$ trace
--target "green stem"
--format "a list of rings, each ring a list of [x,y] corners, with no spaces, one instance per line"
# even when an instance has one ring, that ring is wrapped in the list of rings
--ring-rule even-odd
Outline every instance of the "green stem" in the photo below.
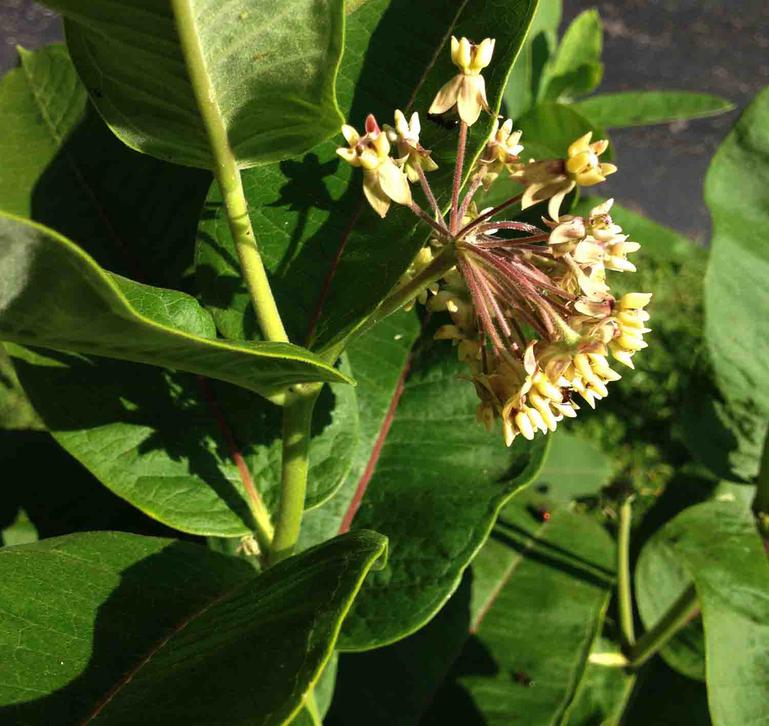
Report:
[[[699,606],[694,585],[690,585],[671,606],[665,615],[660,619],[656,625],[642,636],[628,652],[628,656],[631,668],[637,668],[658,652],[697,612]]]
[[[283,437],[281,493],[269,563],[274,564],[291,555],[298,541],[305,501],[309,463],[309,452],[312,416],[315,404],[321,388],[321,384],[307,384],[295,387],[287,395],[283,411]]]
[[[763,451],[758,476],[756,482],[756,491],[752,506],[753,510],[758,522],[758,526],[761,533],[764,538],[769,538],[769,431],[768,429],[765,439]]]
[[[374,312],[367,322],[357,333],[366,330],[398,310],[413,299],[428,285],[440,279],[456,265],[456,256],[453,243],[449,243],[428,265],[407,283],[397,288],[387,296]]]
[[[633,614],[632,588],[631,584],[629,559],[631,519],[632,519],[631,500],[628,496],[622,503],[619,512],[619,524],[617,550],[617,579],[619,616],[621,633],[624,647],[629,648],[634,644],[635,640]]]
[[[214,163],[213,170],[222,192],[230,229],[235,243],[243,274],[263,335],[268,341],[288,341],[257,245],[249,215],[239,170],[230,145],[226,127],[216,99],[216,93],[208,73],[192,6],[191,0],[171,0],[179,39],[198,108],[207,134]]]

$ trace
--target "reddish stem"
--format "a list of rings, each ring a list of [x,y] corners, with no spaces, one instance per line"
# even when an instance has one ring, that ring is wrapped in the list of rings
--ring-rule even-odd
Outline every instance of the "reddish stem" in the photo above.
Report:
[[[452,234],[456,232],[458,225],[458,213],[459,197],[462,181],[462,176],[465,152],[467,140],[468,126],[464,121],[460,122],[459,136],[453,182],[452,193],[450,223],[450,230]]]

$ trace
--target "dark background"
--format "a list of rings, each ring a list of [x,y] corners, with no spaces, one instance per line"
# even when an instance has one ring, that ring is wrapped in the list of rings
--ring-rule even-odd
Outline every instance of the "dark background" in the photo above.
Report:
[[[605,23],[605,77],[601,91],[636,89],[677,89],[705,91],[724,96],[737,104],[738,110],[717,118],[635,129],[618,130],[613,133],[621,170],[601,190],[616,196],[623,203],[706,244],[709,231],[709,219],[702,198],[702,184],[709,159],[740,111],[764,85],[769,85],[769,0],[565,0],[564,22],[568,22],[582,10],[597,7]],[[16,43],[31,49],[61,38],[61,26],[55,14],[28,0],[0,0],[0,73],[14,66]]]

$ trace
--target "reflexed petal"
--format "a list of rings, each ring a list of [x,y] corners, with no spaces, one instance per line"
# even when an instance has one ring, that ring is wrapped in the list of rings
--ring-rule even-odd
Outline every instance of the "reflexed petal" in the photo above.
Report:
[[[457,75],[448,82],[441,88],[430,106],[428,113],[433,114],[441,114],[456,106],[460,87],[464,78],[462,75]]]
[[[412,202],[411,190],[406,177],[404,174],[391,159],[386,159],[377,170],[379,183],[384,193],[394,201],[398,203],[407,205]]]
[[[384,218],[391,205],[391,200],[384,192],[379,184],[376,172],[370,171],[365,171],[364,176],[363,188],[367,201],[380,217]]]
[[[458,90],[457,107],[458,113],[463,122],[469,125],[473,125],[477,120],[482,109],[483,103],[482,99],[479,93],[479,86],[478,81],[483,82],[482,76],[463,76]]]
[[[354,146],[359,140],[360,136],[354,127],[347,124],[343,124],[341,128],[342,133],[346,140],[350,146]]]

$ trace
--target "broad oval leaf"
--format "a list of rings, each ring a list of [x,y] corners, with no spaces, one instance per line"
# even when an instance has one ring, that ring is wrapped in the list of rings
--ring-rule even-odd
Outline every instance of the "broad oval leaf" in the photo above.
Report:
[[[194,301],[181,293],[162,291],[127,281],[118,285],[79,248],[58,234],[39,225],[7,215],[0,215],[0,338],[18,343],[116,358],[184,370],[220,379],[269,396],[278,387],[298,382],[321,381],[349,381],[347,377],[315,355],[291,344],[264,342],[239,344],[214,340],[212,327],[207,328],[210,337],[195,335],[156,321],[169,296],[193,306]],[[127,287],[135,291],[130,303],[124,292]],[[199,309],[198,320],[207,313]]]
[[[691,584],[691,577],[676,551],[670,548],[667,542],[660,538],[646,544],[638,561],[634,575],[636,600],[640,617],[646,629],[651,629]],[[671,668],[693,679],[705,681],[705,646],[702,621],[699,617],[693,619],[674,635],[660,652],[661,656]]]
[[[276,510],[280,491],[281,409],[243,389],[197,376],[127,363],[16,347],[12,350],[15,367],[25,391],[58,443],[110,490],[156,520],[181,531],[208,536],[233,537],[249,535],[255,527],[248,503],[256,495],[271,513]],[[317,507],[330,497],[346,478],[357,441],[357,403],[353,387],[334,383],[323,391],[316,406],[312,431],[307,507]]]
[[[407,209],[394,206],[383,221],[363,201],[359,171],[350,168],[335,155],[336,142],[330,141],[315,148],[302,158],[256,168],[242,175],[255,229],[291,339],[319,350],[329,350],[348,336],[394,286],[428,236],[430,229]],[[507,75],[525,37],[537,0],[514,0],[502,4],[490,3],[481,12],[470,4],[433,0],[405,5],[393,0],[373,0],[348,7],[348,38],[339,78],[340,104],[350,123],[360,127],[367,112],[375,113],[381,123],[391,123],[394,109],[419,110],[423,123],[423,142],[430,147],[441,168],[429,176],[437,195],[444,201],[450,188],[456,141],[456,130],[448,131],[427,120],[426,111],[436,92],[456,71],[449,59],[448,40],[451,33],[477,39],[496,37],[494,60],[485,73],[491,110],[499,108]],[[210,307],[222,332],[240,337],[253,331],[242,283],[235,274],[233,245],[217,187],[213,188],[202,218],[197,251],[198,280],[205,304]],[[486,115],[471,128],[467,168],[486,142],[493,120]]]
[[[727,112],[734,108],[734,104],[725,99],[709,94],[681,91],[627,91],[614,93],[599,94],[575,103],[573,107],[597,126],[609,129],[667,123],[675,121],[708,117]]]
[[[714,157],[706,178],[705,197],[713,219],[713,236],[705,292],[705,334],[717,388],[712,397],[701,392],[692,403],[694,410],[689,419],[689,434],[695,453],[719,475],[729,479],[749,480],[756,475],[769,417],[769,324],[763,312],[769,309],[769,287],[765,284],[769,270],[769,247],[766,234],[769,222],[769,89],[765,89],[756,98],[739,120]]]
[[[367,528],[373,522],[391,541],[391,556],[385,569],[368,579],[346,624],[340,644],[342,650],[364,650],[390,643],[418,629],[439,610],[459,583],[462,574],[488,536],[498,511],[510,497],[537,474],[547,443],[544,437],[506,449],[498,432],[489,435],[475,420],[477,401],[474,387],[460,377],[465,373],[450,346],[441,343],[427,344],[410,359],[401,384],[396,391],[343,525]]]
[[[706,679],[711,718],[716,726],[761,722],[769,711],[769,697],[765,688],[766,674],[769,670],[769,563],[752,514],[739,500],[708,502],[688,508],[665,526],[645,546],[668,549],[669,556],[682,566],[694,583],[701,608],[705,635]]]
[[[96,0],[86,3],[75,0],[46,0],[45,4],[64,15],[70,54],[95,104],[114,132],[130,147],[175,163],[211,169],[215,166],[209,139],[213,127],[220,131],[238,165],[244,167],[284,158],[303,151],[332,134],[339,123],[334,84],[343,43],[343,0],[284,0],[277,11],[273,4],[252,0],[221,3],[217,0]]]
[[[516,497],[503,512],[460,587],[433,621],[406,639],[377,651],[341,655],[337,690],[330,714],[331,723],[355,723],[354,714],[365,708],[371,726],[390,724],[557,724],[579,689],[587,688],[588,653],[600,629],[611,592],[613,563],[611,538],[597,521],[554,500],[526,494]],[[549,505],[551,518],[544,522],[536,515],[539,505]]]
[[[258,576],[249,564],[182,542],[115,533],[86,533],[0,550],[0,605],[5,615],[0,626],[0,704],[16,723],[91,722],[110,724],[161,723],[219,723],[225,712],[227,724],[284,724],[295,714],[331,656],[340,625],[366,573],[384,553],[387,540],[373,532],[358,532],[339,538],[288,560]]]
[[[39,222],[80,243],[101,266],[145,283],[177,288],[192,259],[194,232],[211,175],[205,171],[172,165],[133,151],[117,139],[87,101],[87,96],[64,46],[54,45],[32,52],[19,49],[20,66],[0,79],[0,210]]]

